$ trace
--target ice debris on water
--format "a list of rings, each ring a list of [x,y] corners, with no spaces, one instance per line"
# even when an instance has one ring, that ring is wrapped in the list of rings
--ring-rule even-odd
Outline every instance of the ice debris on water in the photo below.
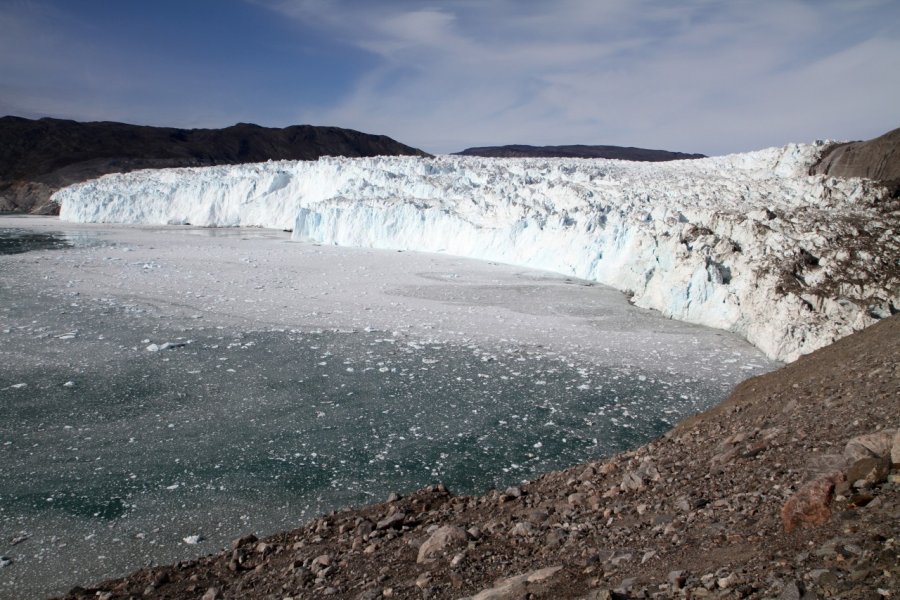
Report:
[[[1,557],[0,558],[0,568],[4,568],[9,566],[13,563],[12,559],[11,559],[7,557],[3,556]]]
[[[183,541],[187,544],[192,545],[196,545],[204,539],[201,535],[192,535],[183,538]]]

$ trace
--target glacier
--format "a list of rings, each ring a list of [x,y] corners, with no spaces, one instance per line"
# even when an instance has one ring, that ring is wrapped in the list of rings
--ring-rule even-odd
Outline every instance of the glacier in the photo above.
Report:
[[[612,286],[629,294],[636,306],[655,309],[672,318],[736,332],[776,360],[791,361],[896,311],[900,304],[897,202],[873,181],[809,175],[823,144],[793,144],[783,147],[705,159],[652,163],[599,159],[492,159],[457,156],[348,158],[325,157],[315,161],[285,161],[229,166],[151,170],[109,175],[61,189],[52,198],[61,205],[60,218],[68,221],[221,227],[250,226],[291,230],[295,240],[337,245],[445,253],[551,271]]]

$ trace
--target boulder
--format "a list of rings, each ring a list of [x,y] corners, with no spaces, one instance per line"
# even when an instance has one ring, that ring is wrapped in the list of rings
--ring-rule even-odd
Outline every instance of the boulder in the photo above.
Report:
[[[845,480],[842,472],[835,472],[807,483],[796,492],[782,507],[781,516],[786,532],[790,532],[798,527],[811,527],[820,525],[828,520],[831,515],[830,505],[833,499],[835,486],[837,482]]]
[[[899,431],[891,428],[884,430],[875,432],[855,437],[848,441],[844,450],[844,455],[848,461],[853,462],[865,458],[878,458],[886,456],[892,456],[893,452],[894,441]]]
[[[417,559],[417,563],[425,563],[431,561],[447,554],[451,551],[465,545],[468,539],[466,532],[461,527],[449,526],[443,526],[434,531],[430,537],[420,546]]]
[[[542,582],[550,578],[563,568],[561,566],[553,566],[499,581],[495,587],[483,590],[468,600],[517,600],[527,594],[529,585]]]

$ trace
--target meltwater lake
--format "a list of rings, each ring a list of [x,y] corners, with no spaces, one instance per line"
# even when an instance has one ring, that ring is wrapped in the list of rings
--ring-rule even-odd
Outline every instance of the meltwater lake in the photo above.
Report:
[[[720,402],[737,382],[778,366],[749,345],[723,332],[676,322],[631,306],[620,292],[551,274],[445,256],[327,247],[289,242],[283,232],[71,225],[51,218],[0,217],[0,454],[0,551],[7,565],[0,570],[0,598],[38,598],[145,566],[217,551],[245,532],[264,534],[295,527],[324,511],[371,502],[440,482],[458,494],[479,493],[636,446],[666,432],[677,420]]]

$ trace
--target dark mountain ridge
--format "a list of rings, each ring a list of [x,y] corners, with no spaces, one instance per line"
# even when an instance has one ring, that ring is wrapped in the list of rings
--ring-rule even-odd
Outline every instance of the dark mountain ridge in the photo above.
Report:
[[[400,143],[387,136],[369,134],[342,128],[299,125],[282,128],[269,128],[243,122],[223,129],[184,129],[133,125],[114,122],[81,122],[49,118],[34,120],[12,116],[0,117],[0,211],[52,213],[57,209],[49,200],[50,195],[61,187],[110,173],[141,169],[263,162],[267,160],[313,160],[326,155],[356,157],[384,155],[428,156],[423,151]]]
[[[576,158],[595,158],[618,159],[636,161],[657,162],[675,160],[705,158],[704,154],[693,154],[640,148],[603,145],[578,145],[536,146],[517,144],[512,145],[477,147],[468,148],[455,154],[466,156],[497,157],[509,158],[514,157],[535,157],[546,158],[553,157]]]

